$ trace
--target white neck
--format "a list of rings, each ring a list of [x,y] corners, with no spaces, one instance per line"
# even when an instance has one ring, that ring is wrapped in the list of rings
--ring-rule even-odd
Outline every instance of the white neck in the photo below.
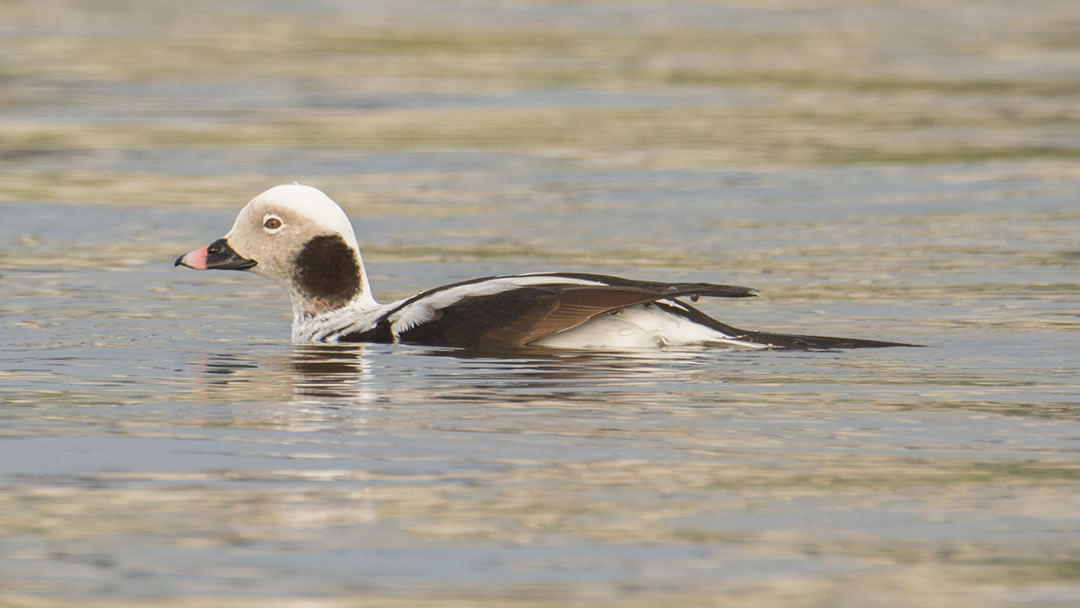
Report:
[[[306,313],[293,302],[292,342],[297,344],[327,341],[327,338],[333,336],[332,341],[336,341],[336,336],[343,333],[366,330],[381,316],[386,307],[375,302],[370,296],[358,297],[345,306],[315,315]]]

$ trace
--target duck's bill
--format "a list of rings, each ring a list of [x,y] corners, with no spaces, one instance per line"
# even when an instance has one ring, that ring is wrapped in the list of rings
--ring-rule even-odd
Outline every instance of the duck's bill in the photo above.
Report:
[[[186,266],[190,268],[202,270],[213,269],[240,270],[247,270],[257,265],[256,261],[242,257],[234,251],[225,239],[219,239],[209,245],[183,255],[176,259],[174,266]]]

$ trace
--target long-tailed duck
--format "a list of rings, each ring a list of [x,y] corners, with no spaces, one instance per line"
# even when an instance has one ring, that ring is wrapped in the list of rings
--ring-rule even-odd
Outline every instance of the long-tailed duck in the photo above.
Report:
[[[380,342],[494,349],[530,347],[613,349],[709,344],[749,348],[795,349],[906,346],[895,342],[746,331],[721,323],[686,303],[682,298],[757,296],[758,292],[751,288],[703,283],[669,283],[631,280],[594,274],[553,272],[479,278],[443,286],[385,305],[374,300],[351,223],[341,208],[322,191],[305,185],[278,185],[253,198],[240,212],[231,230],[222,238],[178,258],[174,263],[196,269],[247,270],[276,280],[288,288],[293,308],[292,341],[298,343]]]

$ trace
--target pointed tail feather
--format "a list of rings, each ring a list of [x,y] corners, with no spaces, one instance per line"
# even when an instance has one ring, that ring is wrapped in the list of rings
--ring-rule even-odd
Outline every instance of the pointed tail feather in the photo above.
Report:
[[[844,349],[894,347],[919,347],[923,345],[896,342],[839,337],[764,332],[744,330],[722,323],[680,300],[677,300],[679,307],[669,307],[670,311],[692,321],[709,327],[738,340],[780,349],[800,350],[821,349]]]
[[[894,347],[918,347],[922,345],[906,343],[861,339],[837,337],[747,331],[728,326],[730,330],[734,331],[738,339],[775,348],[797,350],[820,349],[844,349]]]

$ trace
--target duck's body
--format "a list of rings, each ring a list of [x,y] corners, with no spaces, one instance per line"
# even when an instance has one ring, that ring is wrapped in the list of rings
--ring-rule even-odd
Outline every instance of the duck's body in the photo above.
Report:
[[[542,273],[481,278],[440,287],[388,304],[378,304],[373,297],[350,221],[338,205],[318,189],[294,184],[274,187],[253,199],[240,213],[231,231],[222,239],[178,258],[176,264],[194,268],[249,270],[281,281],[290,292],[293,308],[292,340],[296,343],[377,342],[492,349],[512,349],[527,347],[613,349],[646,348],[674,345],[716,344],[747,348],[853,348],[903,345],[891,342],[745,331],[718,322],[678,298],[757,296],[750,288],[702,283],[658,283],[579,273]]]

